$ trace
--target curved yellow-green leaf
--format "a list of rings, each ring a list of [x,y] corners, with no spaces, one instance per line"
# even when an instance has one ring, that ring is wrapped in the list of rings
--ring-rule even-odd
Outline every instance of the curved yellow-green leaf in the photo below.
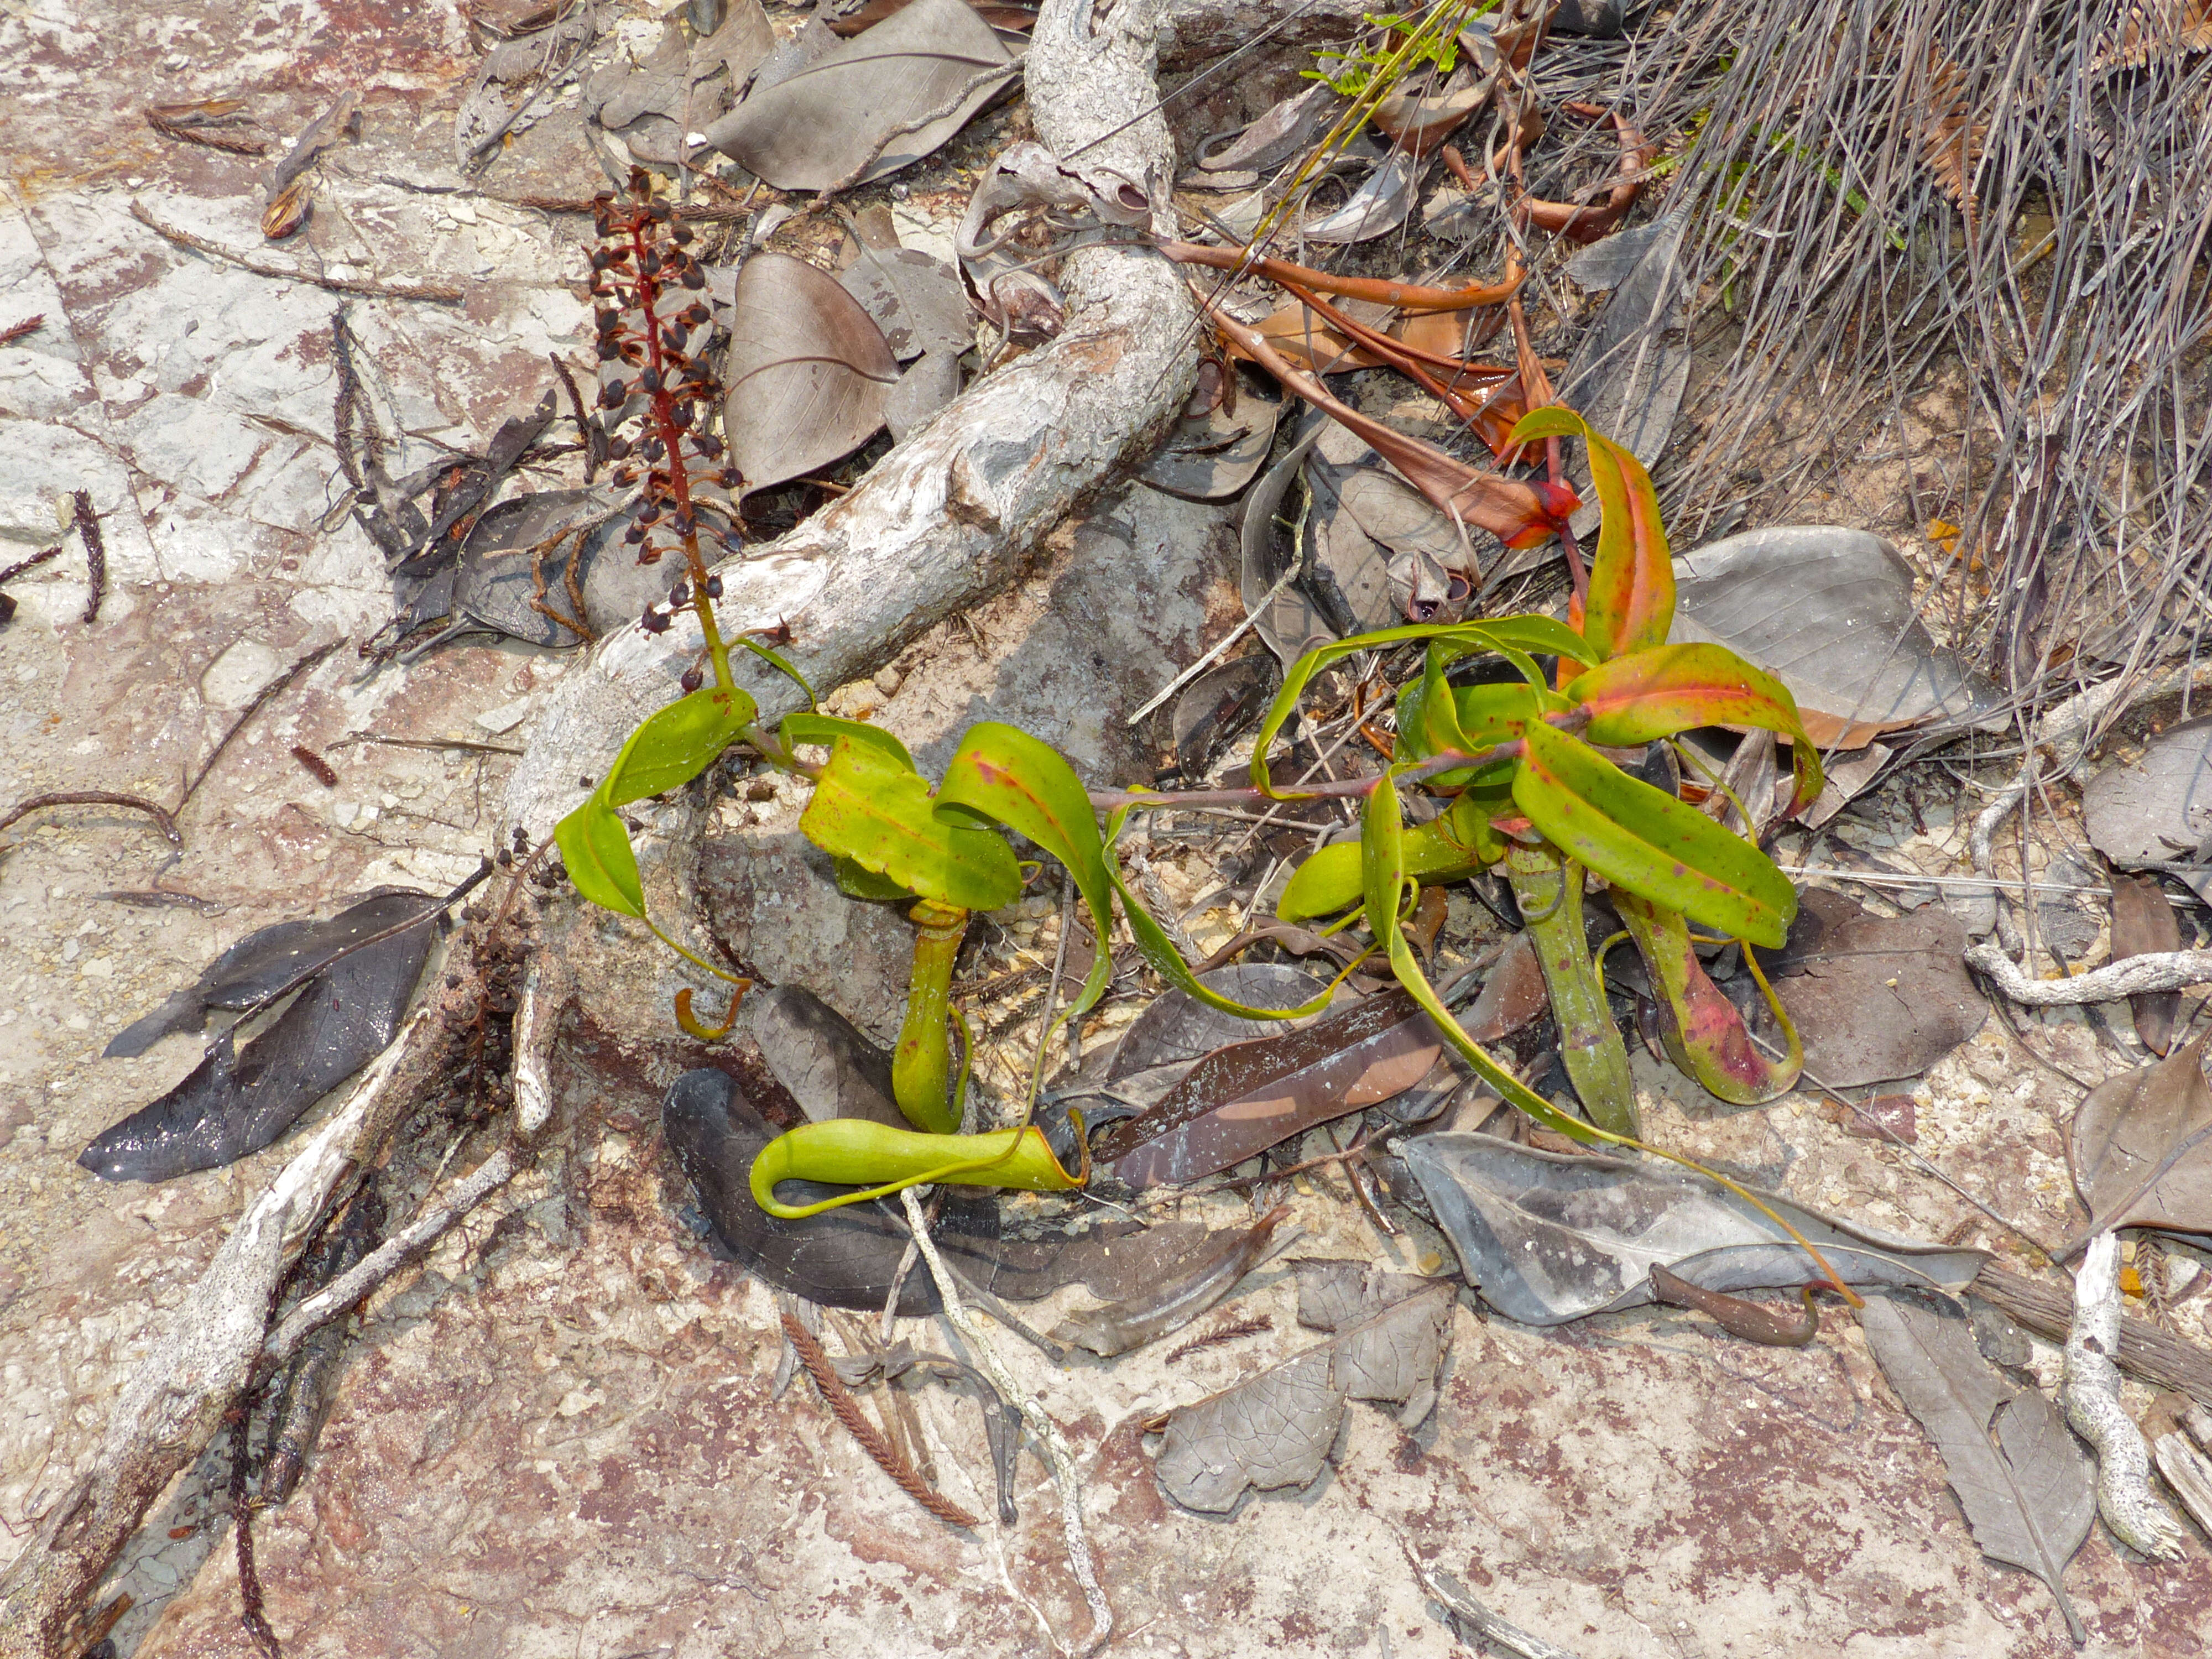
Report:
[[[1693,808],[1625,773],[1581,742],[1539,720],[1526,726],[1522,761],[1514,777],[1513,799],[1534,827],[1567,854],[1617,885],[1723,933],[1777,948],[1783,944],[1798,902],[1792,884],[1760,851]]]
[[[921,896],[959,909],[993,909],[1011,902],[1021,894],[1019,866],[1002,836],[945,820],[937,814],[925,781],[880,747],[839,739],[801,820],[800,828],[818,847]]]
[[[1581,662],[1595,660],[1584,639],[1564,624],[1548,617],[1516,617],[1475,623],[1409,625],[1354,636],[1310,651],[1291,665],[1257,732],[1251,769],[1253,785],[1273,799],[1296,799],[1295,791],[1279,790],[1272,783],[1266,758],[1275,734],[1287,720],[1315,675],[1343,658],[1366,650],[1419,640],[1459,644],[1470,650],[1493,650],[1513,662],[1533,684],[1540,687],[1543,678],[1530,658],[1533,653],[1559,655]]]
[[[1069,1172],[1056,1160],[1042,1131],[1033,1125],[973,1135],[937,1135],[896,1128],[870,1120],[841,1118],[807,1123],[772,1140],[756,1156],[748,1181],[754,1201],[766,1213],[785,1219],[801,1219],[837,1207],[892,1194],[908,1187],[927,1183],[1000,1186],[1040,1191],[1068,1191],[1081,1186],[1088,1175],[1087,1149],[1077,1171]],[[775,1186],[787,1178],[861,1186],[863,1189],[804,1206],[787,1206],[775,1197]],[[1080,1118],[1073,1114],[1079,1146],[1084,1146]]]
[[[701,773],[757,717],[757,705],[748,694],[735,688],[707,685],[653,712],[633,731],[597,793],[611,807],[675,789]]]
[[[1485,797],[1470,791],[1456,799],[1449,810],[1433,820],[1404,832],[1402,856],[1406,874],[1429,884],[1444,884],[1463,879],[1497,860],[1505,846],[1490,823],[1496,809],[1506,803],[1502,793]],[[1339,912],[1362,900],[1364,879],[1360,843],[1338,842],[1318,849],[1295,871],[1275,908],[1278,919],[1296,925]]]
[[[779,735],[787,750],[803,744],[830,747],[844,738],[877,748],[909,770],[917,769],[908,750],[896,735],[878,726],[806,711],[797,711],[787,715],[779,728]]]
[[[643,920],[646,910],[641,878],[626,827],[614,809],[596,793],[556,824],[555,839],[567,870],[580,896],[603,908]]]
[[[1615,658],[1585,671],[1565,688],[1566,699],[1591,715],[1583,736],[1592,744],[1627,748],[1703,725],[1747,726],[1771,730],[1790,739],[1796,778],[1793,812],[1810,805],[1823,785],[1818,748],[1807,736],[1793,697],[1784,684],[1717,643],[1690,643],[1664,646]]]
[[[1597,661],[1665,644],[1675,611],[1676,596],[1671,556],[1655,491],[1644,467],[1630,451],[1595,432],[1579,414],[1562,406],[1550,405],[1530,411],[1516,423],[1508,440],[1516,444],[1548,437],[1577,435],[1585,439],[1592,479],[1601,501],[1602,519],[1598,547],[1590,568],[1582,631]]]

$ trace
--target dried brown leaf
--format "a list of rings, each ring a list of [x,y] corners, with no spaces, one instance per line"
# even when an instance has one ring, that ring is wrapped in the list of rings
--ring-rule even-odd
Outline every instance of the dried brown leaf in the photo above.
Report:
[[[1980,1357],[1969,1323],[1899,1297],[1874,1297],[1859,1315],[1869,1344],[1889,1382],[1936,1445],[1979,1547],[1990,1558],[2033,1571],[2050,1586],[2077,1643],[2087,1637],[2061,1583],[2064,1567],[2086,1538],[2097,1507],[2087,1460],[2047,1399],[2033,1389],[2014,1392]]]
[[[2134,1224],[2190,1232],[2212,1232],[2212,1087],[2209,1087],[2204,1069],[2211,1033],[2151,1066],[2138,1068],[2101,1084],[2084,1102],[2072,1125],[2069,1150],[2076,1189],[2093,1216],[2087,1231],[2096,1232]]]
[[[2115,876],[2112,883],[2112,905],[2109,958],[2115,963],[2139,955],[2175,951],[2182,948],[2179,921],[2155,878]],[[2170,1048],[2179,1006],[2179,991],[2139,994],[2130,999],[2133,1019],[2139,1037],[2152,1052],[2163,1057]]]
[[[748,493],[803,475],[851,453],[883,426],[890,394],[900,378],[896,361],[872,318],[836,279],[792,255],[763,252],[748,259],[738,276],[726,368],[726,434]]]

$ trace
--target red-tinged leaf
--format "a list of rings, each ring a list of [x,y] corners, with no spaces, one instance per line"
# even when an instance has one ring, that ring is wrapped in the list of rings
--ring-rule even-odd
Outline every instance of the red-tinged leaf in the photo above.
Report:
[[[1021,892],[1019,866],[1005,839],[994,831],[945,821],[935,812],[926,781],[880,748],[841,738],[819,779],[799,826],[813,843],[909,892],[959,909],[992,909],[1012,902]]]
[[[1736,1007],[1712,982],[1692,948],[1682,915],[1618,889],[1613,902],[1632,935],[1668,1010],[1662,1040],[1674,1063],[1717,1097],[1741,1106],[1763,1103],[1788,1091],[1802,1072],[1804,1054],[1797,1031],[1761,975],[1759,981],[1787,1037],[1788,1054],[1779,1062],[1770,1060],[1756,1048]]]
[[[1570,703],[1588,710],[1592,719],[1583,735],[1593,744],[1627,748],[1705,724],[1764,728],[1791,739],[1796,778],[1793,811],[1802,811],[1819,795],[1823,781],[1818,751],[1803,728],[1794,699],[1782,682],[1753,667],[1723,646],[1703,643],[1664,646],[1614,658],[1583,672],[1564,689]]]
[[[1522,763],[1514,778],[1513,799],[1534,827],[1566,854],[1618,886],[1675,910],[1711,929],[1759,945],[1781,947],[1798,902],[1790,881],[1758,849],[1674,797],[1626,775],[1584,744],[1539,720],[1526,726]]]
[[[1281,383],[1364,440],[1441,512],[1495,535],[1510,548],[1534,546],[1553,537],[1582,504],[1572,490],[1563,485],[1510,478],[1502,473],[1478,471],[1434,447],[1409,437],[1334,398],[1318,380],[1293,368],[1258,331],[1209,307],[1209,317],[1224,335],[1244,349]]]
[[[1599,495],[1603,516],[1598,548],[1590,572],[1583,633],[1601,659],[1665,644],[1675,611],[1675,587],[1672,560],[1655,492],[1642,465],[1631,452],[1592,431],[1578,414],[1557,404],[1534,410],[1517,424],[1511,436],[1516,443],[1557,436],[1582,436],[1586,441],[1593,483]]]

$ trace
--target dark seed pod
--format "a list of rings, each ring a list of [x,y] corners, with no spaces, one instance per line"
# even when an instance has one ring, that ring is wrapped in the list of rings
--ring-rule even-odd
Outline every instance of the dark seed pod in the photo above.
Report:
[[[514,854],[510,848],[501,848],[495,855],[495,863],[501,867],[510,867],[514,860]]]
[[[613,308],[601,308],[594,312],[594,325],[597,332],[603,336],[615,334],[620,326],[620,313]]]
[[[695,666],[684,672],[679,683],[682,690],[687,695],[698,690],[703,683],[703,674],[700,669]]]
[[[695,240],[696,234],[688,226],[679,225],[672,231],[672,240],[680,246],[688,245]]]
[[[648,547],[641,551],[637,562],[641,567],[649,567],[659,562],[663,556],[662,550]]]
[[[694,447],[702,456],[710,459],[717,458],[722,452],[722,445],[720,440],[712,434],[702,432],[693,434],[691,441]]]
[[[661,256],[648,251],[640,260],[638,268],[641,276],[651,276],[658,275],[662,269],[663,262]]]
[[[598,341],[596,356],[599,361],[604,362],[617,360],[621,354],[619,343],[612,337],[603,337]]]
[[[672,589],[669,595],[669,603],[673,606],[681,607],[690,603],[690,594],[688,583],[679,580]]]
[[[689,402],[683,402],[677,404],[670,412],[671,423],[680,430],[690,426],[693,417],[693,407]]]
[[[718,600],[722,596],[723,584],[721,577],[718,574],[709,574],[704,585],[704,590],[709,599]]]
[[[648,460],[657,463],[664,459],[666,453],[665,447],[659,439],[655,438],[646,441],[643,452]]]
[[[662,377],[659,371],[648,366],[642,370],[639,378],[639,389],[648,394],[656,393],[662,390]]]
[[[683,315],[684,319],[692,327],[702,326],[711,320],[711,312],[704,302],[695,302]]]
[[[633,524],[624,532],[624,543],[630,544],[638,544],[644,541],[647,532],[646,526],[641,524]]]
[[[626,459],[631,453],[631,445],[627,438],[616,437],[610,440],[607,447],[607,456],[611,460],[620,461]]]
[[[645,631],[657,635],[666,630],[670,624],[670,617],[655,608],[647,608],[641,619],[641,625]]]
[[[664,200],[656,200],[651,202],[646,210],[649,217],[656,222],[666,222],[672,218],[672,212],[669,204]]]
[[[519,853],[527,852],[530,846],[530,838],[524,826],[518,824],[514,828],[512,838],[514,850]]]
[[[627,402],[629,394],[628,390],[622,380],[617,379],[609,381],[602,389],[599,399],[602,407],[611,409],[618,408]]]
[[[702,289],[706,287],[706,276],[702,269],[694,263],[684,271],[681,280],[684,288],[695,290]]]

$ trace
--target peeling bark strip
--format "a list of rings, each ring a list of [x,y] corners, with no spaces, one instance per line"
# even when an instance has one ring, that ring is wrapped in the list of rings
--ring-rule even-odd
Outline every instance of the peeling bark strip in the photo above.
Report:
[[[1070,319],[1058,340],[976,384],[878,463],[853,491],[781,538],[725,563],[718,622],[726,635],[790,620],[793,662],[824,691],[874,670],[937,623],[1007,586],[1039,540],[1148,448],[1179,411],[1196,371],[1188,341],[1193,305],[1173,265],[1140,247],[1091,246],[1069,254],[1064,269]],[[1164,204],[1173,158],[1152,71],[1159,0],[1125,0],[1096,20],[1090,0],[1053,0],[1041,13],[1024,71],[1038,137],[1060,156],[1082,149],[1085,170],[1112,169]],[[641,713],[670,700],[702,643],[696,624],[684,620],[657,637],[628,628],[594,648],[587,672],[569,676],[555,696],[509,787],[504,815],[538,837],[580,797],[578,775],[602,775]],[[769,726],[796,704],[794,687],[748,663],[738,673]]]

